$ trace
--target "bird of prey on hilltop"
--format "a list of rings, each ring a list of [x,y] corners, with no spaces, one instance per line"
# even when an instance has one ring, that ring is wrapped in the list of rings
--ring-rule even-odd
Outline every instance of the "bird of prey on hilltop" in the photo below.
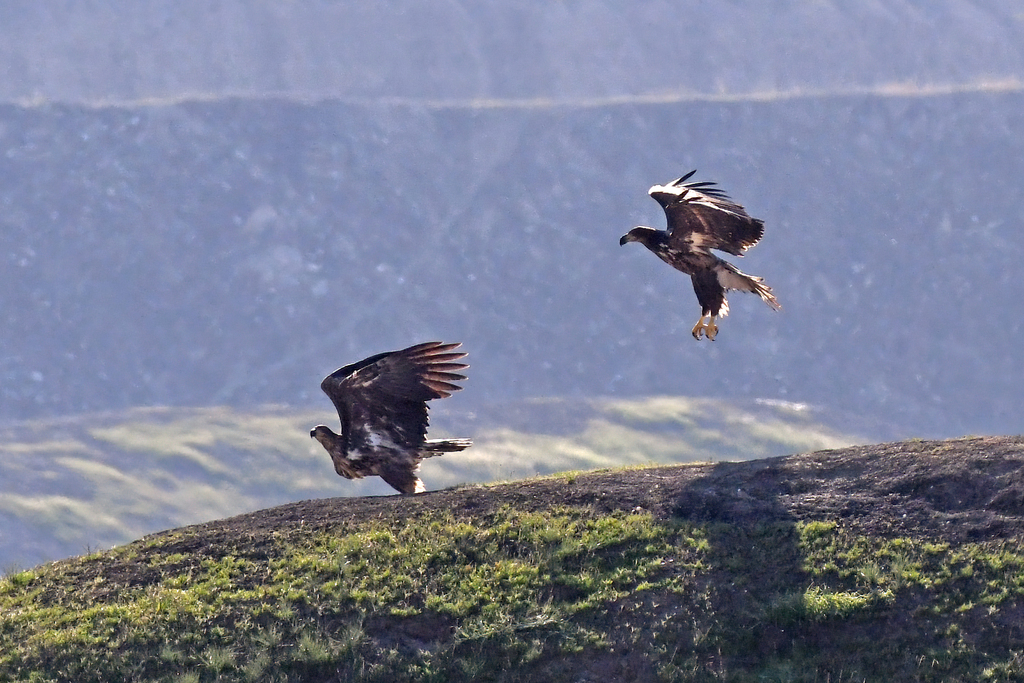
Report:
[[[453,383],[467,378],[457,372],[470,366],[457,361],[468,354],[454,350],[460,343],[426,342],[398,351],[377,354],[334,371],[322,381],[321,387],[336,407],[341,421],[341,435],[336,434],[325,425],[317,425],[310,433],[330,454],[337,474],[348,479],[355,479],[376,475],[404,494],[422,493],[425,489],[418,475],[419,462],[428,457],[466,449],[472,444],[470,439],[426,439],[428,412],[426,401],[450,396],[452,392],[463,388]]]
[[[712,253],[714,249],[738,256],[761,239],[764,231],[763,221],[750,217],[742,206],[734,202],[712,182],[686,182],[696,170],[666,185],[654,185],[648,192],[664,209],[667,219],[667,231],[643,226],[635,227],[620,238],[620,246],[630,242],[640,242],[664,261],[678,270],[691,276],[693,287],[702,310],[701,317],[691,331],[696,340],[704,336],[713,341],[718,331],[716,319],[728,315],[727,289],[757,293],[767,305],[778,311],[782,307],[762,278],[744,274],[731,264]]]

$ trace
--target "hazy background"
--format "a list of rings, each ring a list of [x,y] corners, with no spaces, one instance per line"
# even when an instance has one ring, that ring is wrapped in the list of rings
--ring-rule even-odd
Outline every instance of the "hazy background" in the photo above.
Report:
[[[1024,9],[1018,1],[618,2],[108,2],[5,2],[0,23],[0,571],[125,542],[147,533],[305,498],[393,493],[380,480],[342,481],[307,430],[333,415],[318,381],[341,364],[426,340],[463,341],[472,365],[466,390],[435,406],[434,434],[475,438],[471,451],[423,465],[428,489],[577,468],[777,455],[899,437],[1021,432],[1024,219]],[[766,238],[737,265],[772,285],[785,309],[776,314],[752,296],[735,294],[716,342],[694,342],[689,332],[700,312],[688,280],[638,245],[618,246],[618,237],[636,224],[664,226],[663,212],[645,191],[695,168],[766,222]]]
[[[600,2],[176,2],[13,2],[0,9],[0,418],[12,421],[144,406],[285,405],[329,408],[317,386],[323,374],[366,355],[430,339],[464,341],[473,367],[467,390],[450,400],[454,410],[527,397],[678,395],[805,402],[916,436],[1020,432],[1024,398],[1020,282],[1024,242],[1024,11],[1019,2]],[[775,314],[754,297],[735,294],[716,343],[695,343],[689,332],[699,313],[689,281],[637,245],[619,248],[617,238],[635,224],[663,225],[663,213],[645,190],[695,168],[766,222],[766,238],[738,265],[772,284],[785,310]]]

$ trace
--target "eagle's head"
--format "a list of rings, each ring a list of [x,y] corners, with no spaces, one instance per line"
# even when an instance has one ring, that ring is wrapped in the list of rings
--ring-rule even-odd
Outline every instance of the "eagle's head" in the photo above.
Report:
[[[651,228],[643,226],[636,226],[620,238],[620,246],[624,245],[630,242],[639,242],[646,245],[651,242],[651,238],[655,233],[660,232]]]
[[[324,425],[318,425],[310,431],[310,437],[315,439],[326,447],[328,443],[333,441],[338,437],[331,429]]]
[[[319,425],[310,430],[310,436],[318,441],[327,451],[331,457],[336,471],[339,475],[349,479],[361,478],[363,474],[357,473],[353,468],[351,462],[347,459],[342,438],[325,425]]]

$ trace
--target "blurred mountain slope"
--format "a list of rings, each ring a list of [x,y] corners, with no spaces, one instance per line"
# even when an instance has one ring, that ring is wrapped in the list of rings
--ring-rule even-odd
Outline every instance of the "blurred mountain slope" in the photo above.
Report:
[[[1014,291],[1023,256],[1024,16],[1017,2],[938,2],[649,3],[377,3],[21,3],[7,7],[0,28],[0,207],[0,422],[149,405],[314,405],[317,379],[344,362],[428,338],[463,340],[475,366],[471,404],[529,397],[672,394],[807,401],[928,436],[1020,431],[1022,303]],[[738,295],[717,343],[697,345],[688,338],[696,310],[687,280],[637,249],[618,249],[616,238],[637,222],[660,226],[663,216],[644,190],[695,167],[767,222],[766,238],[741,265],[774,285],[785,310],[777,315]]]
[[[487,3],[392,0],[372,3],[317,1],[303,3],[258,1],[116,3],[58,1],[7,6],[0,27],[0,63],[5,65],[0,85],[0,101],[115,102],[274,94],[291,98],[379,99],[584,98],[676,92],[715,93],[845,89],[891,83],[963,84],[1011,78],[1024,81],[1024,14],[1018,2],[953,0],[843,3],[801,0],[764,4],[703,0],[680,3],[660,0],[635,5],[612,2]]]
[[[472,390],[452,399],[458,406],[533,396],[682,394],[739,399],[772,398],[814,403],[927,436],[1019,432],[1024,358],[1018,353],[1024,308],[1015,282],[1024,253],[1024,94],[987,92],[915,96],[871,94],[762,101],[637,104],[536,109],[421,108],[252,100],[105,108],[65,105],[0,107],[0,256],[0,415],[10,420],[149,405],[317,405],[319,378],[346,362],[427,339],[462,340],[470,354]],[[688,334],[698,312],[688,280],[641,250],[617,246],[618,237],[634,224],[663,225],[664,217],[645,189],[695,167],[766,221],[766,237],[740,264],[774,286],[784,310],[775,314],[752,297],[736,295],[717,342],[698,344]]]

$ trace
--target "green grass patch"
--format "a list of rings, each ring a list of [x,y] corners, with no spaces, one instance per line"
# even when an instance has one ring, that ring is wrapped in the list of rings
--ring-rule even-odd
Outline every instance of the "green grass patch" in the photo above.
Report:
[[[0,582],[1,673],[14,676],[47,670],[68,672],[78,680],[110,680],[132,677],[155,680],[197,675],[199,680],[251,680],[256,677],[348,670],[359,680],[380,680],[373,671],[384,662],[403,661],[426,677],[429,671],[460,671],[463,652],[514,649],[502,661],[558,652],[574,652],[606,642],[606,631],[575,615],[593,615],[622,597],[682,586],[686,575],[700,567],[703,543],[698,531],[655,522],[647,513],[591,517],[569,509],[524,514],[505,508],[472,523],[439,513],[413,523],[373,521],[349,527],[341,533],[317,533],[294,544],[282,542],[259,561],[240,554],[191,558],[152,545],[145,550],[147,575],[154,580],[117,585],[98,568],[86,584],[66,585],[58,577],[70,564],[88,575],[88,559],[14,574]],[[425,623],[426,653],[372,647],[362,625],[383,620]]]
[[[333,530],[307,531],[299,525],[181,553],[187,530],[86,557],[9,574],[0,581],[0,681],[245,681],[268,680],[432,681],[508,680],[554,680],[613,663],[629,675],[664,681],[763,681],[1016,680],[1021,676],[1024,641],[1015,622],[1024,602],[1024,552],[1015,539],[953,545],[923,538],[872,538],[848,529],[840,521],[695,524],[655,518],[641,510],[606,513],[564,506],[529,513],[506,505],[469,514],[438,510],[339,522]]]
[[[979,543],[965,543],[954,548],[948,543],[899,537],[879,539],[854,534],[833,523],[812,522],[799,525],[801,546],[805,553],[804,569],[816,579],[829,579],[860,594],[869,595],[876,599],[889,599],[899,591],[924,591],[934,596],[927,604],[929,609],[945,614],[967,611],[981,604],[995,608],[1003,603],[1024,598],[1024,548],[1019,538]]]

